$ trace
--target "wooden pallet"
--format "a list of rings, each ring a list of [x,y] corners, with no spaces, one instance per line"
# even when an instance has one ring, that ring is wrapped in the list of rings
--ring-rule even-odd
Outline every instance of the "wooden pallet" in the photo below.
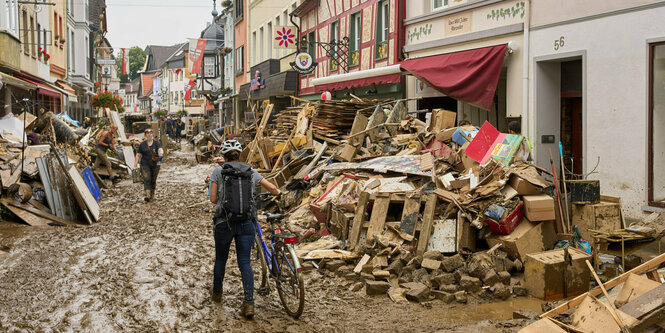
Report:
[[[413,234],[417,253],[421,254],[425,252],[432,230],[434,216],[434,212],[437,202],[437,196],[433,194],[428,195],[424,198],[417,195],[408,196],[404,194],[377,193],[371,195],[363,191],[360,196],[357,204],[354,218],[351,229],[349,233],[349,247],[354,248],[358,245],[361,232],[363,229],[367,229],[365,241],[366,244],[371,244],[374,235],[380,234],[384,229],[389,208],[391,203],[403,203],[403,208],[401,216],[401,220],[410,219],[414,219],[414,227]],[[365,218],[367,207],[370,202],[374,204],[368,220]],[[425,206],[422,219],[417,218],[423,202]]]

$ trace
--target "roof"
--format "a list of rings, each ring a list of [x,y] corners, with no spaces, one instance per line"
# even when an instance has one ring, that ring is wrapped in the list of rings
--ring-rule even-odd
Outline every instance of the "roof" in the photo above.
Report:
[[[153,80],[155,76],[156,75],[150,74],[142,74],[140,75],[141,81],[141,86],[142,88],[141,95],[148,95],[152,93],[153,87]]]
[[[206,39],[206,44],[205,51],[215,51],[224,44],[224,31],[218,24],[214,23],[207,26],[201,33],[200,38]]]
[[[147,65],[145,69],[145,73],[151,74],[158,70],[163,66],[167,59],[173,55],[176,51],[183,47],[183,45],[188,43],[181,43],[169,46],[152,45],[148,45],[145,50],[146,56]]]
[[[165,63],[184,59],[185,55],[185,53],[188,49],[188,43],[183,43],[175,52],[165,60]]]
[[[319,4],[319,0],[304,0],[298,7],[293,10],[292,15],[296,17],[302,17],[313,9]]]
[[[92,31],[96,31],[100,29],[101,25],[100,14],[105,13],[106,4],[106,0],[89,0],[88,13],[88,19],[90,22],[90,27]]]

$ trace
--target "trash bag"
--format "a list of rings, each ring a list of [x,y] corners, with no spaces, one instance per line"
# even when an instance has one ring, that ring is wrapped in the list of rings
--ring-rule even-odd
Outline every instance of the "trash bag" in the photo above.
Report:
[[[590,246],[589,242],[583,239],[582,238],[578,228],[575,224],[573,227],[573,236],[570,241],[560,241],[555,245],[554,249],[564,248],[564,247],[569,245],[578,249],[582,250],[591,255],[593,255],[592,247]]]

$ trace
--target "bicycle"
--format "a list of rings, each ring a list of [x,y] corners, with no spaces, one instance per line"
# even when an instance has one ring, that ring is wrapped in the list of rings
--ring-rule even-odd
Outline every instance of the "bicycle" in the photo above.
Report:
[[[305,297],[304,283],[303,279],[301,266],[293,246],[299,239],[296,235],[283,233],[279,224],[284,217],[284,214],[268,214],[267,219],[271,227],[270,243],[266,243],[264,235],[260,225],[258,221],[255,222],[257,231],[255,237],[257,252],[261,267],[261,285],[257,290],[258,295],[267,296],[270,292],[270,287],[268,279],[273,279],[275,283],[281,302],[287,314],[297,319],[302,313],[304,309]]]

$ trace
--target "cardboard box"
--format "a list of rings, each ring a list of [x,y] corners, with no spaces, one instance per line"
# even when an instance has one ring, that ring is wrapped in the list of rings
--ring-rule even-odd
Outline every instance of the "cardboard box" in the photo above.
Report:
[[[555,206],[553,198],[545,194],[541,194],[539,195],[531,195],[523,196],[524,206],[524,215],[531,221],[542,221],[555,220],[556,217],[555,212]]]
[[[587,205],[581,204],[572,204],[572,221],[573,225],[577,225],[583,238],[588,241],[592,241],[589,230],[590,229],[606,232],[612,232],[623,228],[622,224],[621,207],[620,203],[601,201],[600,203]]]
[[[432,112],[431,122],[430,123],[429,132],[438,132],[438,131],[454,127],[456,118],[456,112],[452,111],[449,111],[441,109],[434,109]]]
[[[497,222],[493,220],[488,220],[482,221],[490,227],[491,231],[495,234],[503,235],[507,235],[511,234],[513,230],[517,227],[522,220],[523,216],[522,208],[523,204],[521,203],[505,218]]]
[[[545,300],[555,300],[564,298],[564,271],[567,276],[565,277],[567,294],[568,298],[576,296],[589,291],[590,276],[590,272],[584,260],[591,260],[592,256],[583,251],[573,248],[568,248],[572,261],[571,265],[564,265],[564,249],[559,249],[537,253],[527,254],[524,264],[524,271],[525,285],[531,296]]]
[[[512,175],[510,179],[509,185],[516,191],[518,195],[535,195],[540,193],[540,188],[532,184],[518,176]]]
[[[535,223],[523,218],[519,225],[513,231],[510,235],[491,235],[486,238],[489,246],[492,247],[497,244],[503,243],[502,249],[507,253],[509,258],[513,260],[518,259],[524,262],[527,254],[538,253],[553,247],[557,240],[556,234],[553,221],[547,221],[539,223]]]

